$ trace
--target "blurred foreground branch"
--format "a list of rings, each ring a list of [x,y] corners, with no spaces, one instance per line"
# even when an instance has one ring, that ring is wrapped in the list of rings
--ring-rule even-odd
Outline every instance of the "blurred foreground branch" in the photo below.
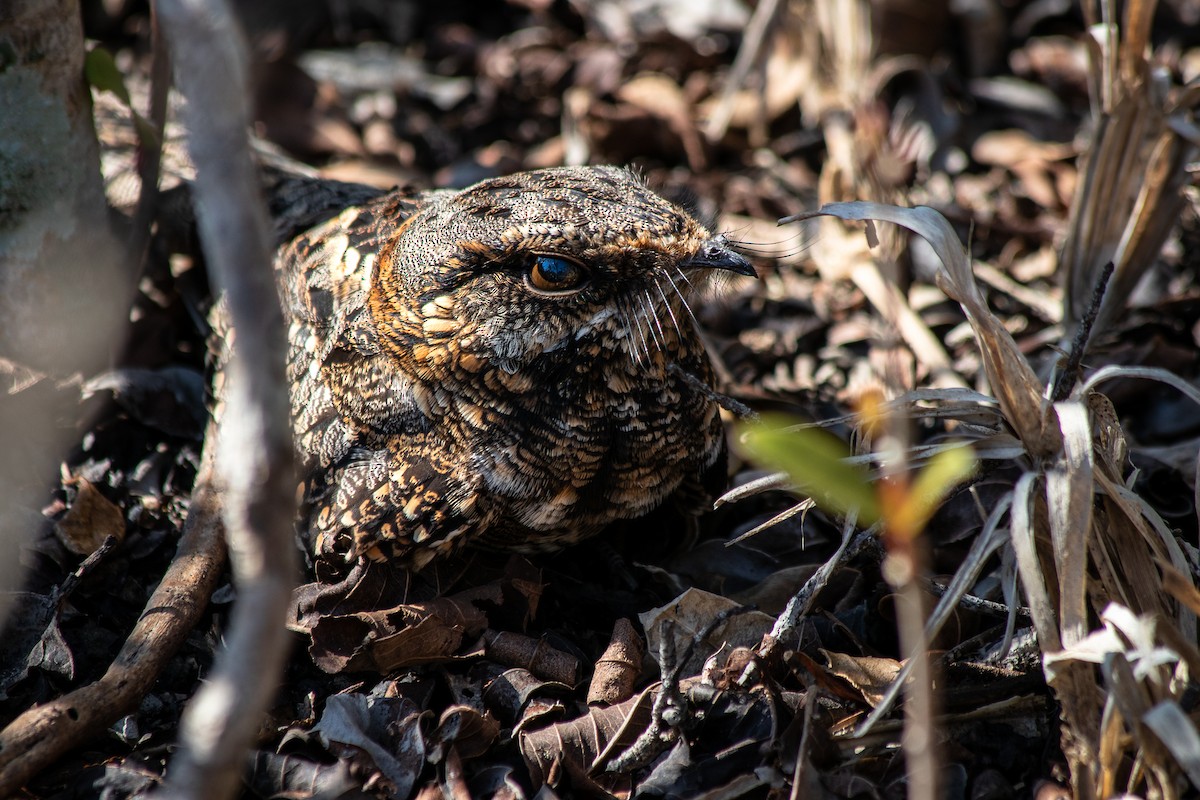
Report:
[[[223,310],[237,334],[236,350],[228,337],[216,381],[217,442],[217,486],[224,499],[227,538],[238,594],[225,649],[219,656],[213,674],[187,708],[182,723],[181,749],[169,771],[168,789],[174,797],[218,798],[233,796],[238,786],[245,752],[275,691],[286,655],[285,615],[297,569],[292,527],[295,487],[284,366],[284,328],[270,269],[269,230],[247,136],[249,120],[245,49],[241,35],[224,0],[162,0],[158,5],[160,23],[170,45],[178,86],[187,100],[185,123],[189,133],[189,148],[197,170],[194,191],[200,237],[216,293],[224,292]]]

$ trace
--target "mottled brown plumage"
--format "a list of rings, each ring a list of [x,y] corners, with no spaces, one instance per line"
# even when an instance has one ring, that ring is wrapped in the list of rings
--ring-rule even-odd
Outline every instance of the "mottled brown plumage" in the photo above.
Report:
[[[275,263],[290,342],[289,365],[295,433],[305,469],[310,543],[321,554],[388,556],[415,567],[467,543],[524,551],[548,550],[593,535],[613,521],[639,517],[670,501],[692,514],[724,480],[724,439],[716,402],[700,387],[714,383],[710,363],[683,297],[714,268],[753,274],[747,262],[688,214],[650,191],[637,176],[623,169],[603,167],[542,170],[489,180],[457,193],[387,194],[350,208],[284,244]]]

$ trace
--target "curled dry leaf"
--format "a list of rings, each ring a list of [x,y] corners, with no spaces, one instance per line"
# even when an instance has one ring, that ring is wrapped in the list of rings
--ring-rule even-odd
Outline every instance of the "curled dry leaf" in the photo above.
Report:
[[[519,634],[508,632],[487,631],[484,635],[486,657],[500,663],[522,667],[541,678],[571,686],[579,682],[580,670],[579,660],[575,656],[552,647],[544,641]]]
[[[483,755],[496,739],[500,731],[500,724],[496,719],[468,706],[456,705],[443,710],[436,728],[427,736],[428,758],[432,763],[440,763],[445,757],[449,748],[454,747],[461,758],[468,759]]]
[[[125,520],[121,509],[111,502],[87,479],[79,477],[70,480],[77,487],[77,495],[64,517],[56,522],[54,530],[60,540],[69,551],[83,556],[90,555],[111,535],[121,541],[125,534]]]
[[[410,795],[425,762],[425,743],[420,730],[421,710],[407,698],[374,698],[359,693],[330,696],[320,720],[312,729],[326,747],[348,746],[367,754],[389,785],[389,797],[405,798]]]
[[[629,699],[640,676],[646,649],[641,638],[629,620],[623,618],[616,621],[609,645],[597,662],[587,695],[588,704],[612,705]]]
[[[451,660],[467,639],[476,637],[486,628],[487,620],[483,612],[469,601],[454,597],[445,597],[425,603],[407,604],[380,611],[326,616],[319,618],[309,632],[312,640],[310,652],[319,667],[329,673],[368,669],[383,673],[413,665]]]
[[[903,664],[895,659],[865,656],[853,656],[841,653],[827,651],[822,649],[821,652],[829,663],[828,672],[841,678],[855,688],[867,704],[874,707],[882,700],[900,672]]]
[[[412,575],[387,564],[360,563],[337,584],[308,583],[297,590],[290,627],[311,637],[310,653],[320,669],[330,673],[367,670],[383,673],[417,665],[444,662],[469,655],[464,649],[475,643],[490,624],[484,609],[501,608],[511,617],[533,615],[542,589],[540,575],[522,559],[514,559],[506,568],[503,576],[447,596],[436,596],[440,586],[456,582],[459,572]],[[506,641],[501,646],[510,646],[506,663],[528,664],[530,659],[540,668],[557,669],[554,678],[577,673],[579,666],[547,652],[535,642],[523,650]]]
[[[570,695],[572,687],[566,684],[542,680],[524,668],[510,668],[492,678],[485,686],[482,699],[486,708],[500,718],[506,725],[523,728],[540,727],[554,719],[560,718],[565,707],[557,698]]]
[[[261,750],[256,750],[251,757],[246,782],[251,793],[264,797],[302,797],[319,796],[338,797],[348,794],[356,785],[347,762],[340,760],[330,764],[319,763],[307,758]]]
[[[567,778],[571,787],[581,792],[611,791],[615,787],[628,784],[629,778],[608,773],[592,776],[593,768],[612,746],[620,742],[632,742],[649,721],[654,686],[634,698],[614,706],[589,708],[588,712],[579,718],[531,732],[522,732],[519,737],[519,747],[534,785],[558,786]]]
[[[12,687],[26,678],[31,667],[69,679],[75,678],[75,658],[59,627],[59,616],[62,598],[55,593],[45,595],[29,592],[16,592],[10,598],[14,608],[12,616],[3,627],[4,646],[0,651],[0,700],[7,700]]]

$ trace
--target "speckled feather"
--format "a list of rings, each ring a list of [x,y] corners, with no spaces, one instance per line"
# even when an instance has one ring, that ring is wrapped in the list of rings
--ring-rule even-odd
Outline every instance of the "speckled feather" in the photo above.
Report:
[[[418,567],[467,543],[523,551],[550,550],[595,534],[614,521],[639,517],[670,501],[695,514],[724,480],[725,445],[717,404],[679,370],[711,387],[712,369],[683,297],[715,268],[751,274],[747,263],[687,213],[650,191],[635,174],[617,167],[546,169],[490,180],[457,193],[387,194],[361,203],[295,237],[280,249],[275,265],[289,338],[288,373],[296,438],[305,472],[309,541],[319,554],[389,558]],[[566,292],[541,292],[529,281],[531,266],[539,255],[566,259],[582,267],[583,281]]]

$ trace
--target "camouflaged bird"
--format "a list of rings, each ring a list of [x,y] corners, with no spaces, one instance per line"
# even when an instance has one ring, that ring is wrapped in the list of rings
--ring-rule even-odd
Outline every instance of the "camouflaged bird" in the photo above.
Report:
[[[415,568],[466,544],[528,552],[554,549],[595,534],[616,520],[638,518],[669,502],[694,515],[725,483],[725,446],[712,369],[685,298],[715,269],[754,275],[748,262],[686,212],[653,192],[631,171],[612,167],[546,169],[487,180],[457,193],[387,194],[359,203],[286,243],[275,264],[288,330],[293,423],[306,477],[309,542],[320,555],[388,557]]]

